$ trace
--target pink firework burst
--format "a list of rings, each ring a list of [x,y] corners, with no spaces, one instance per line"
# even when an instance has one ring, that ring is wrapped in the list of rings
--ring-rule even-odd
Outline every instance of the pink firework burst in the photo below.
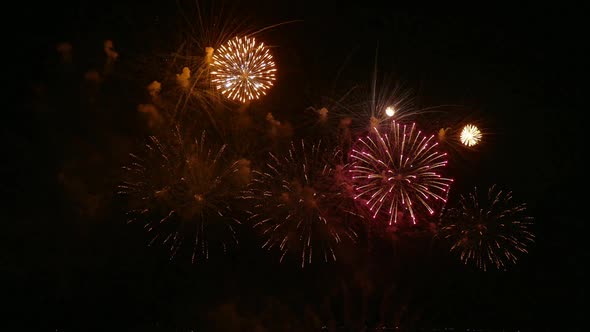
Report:
[[[437,145],[434,135],[427,136],[417,129],[415,124],[410,125],[400,124],[393,121],[390,126],[383,128],[373,128],[367,136],[359,138],[354,145],[350,154],[350,165],[349,172],[352,177],[355,199],[360,201],[363,205],[369,209],[374,219],[382,216],[388,220],[389,224],[395,223],[399,220],[409,218],[414,225],[420,216],[426,215],[433,216],[446,202],[450,186],[453,180],[442,176],[439,172],[447,164],[446,153],[442,153],[437,150]]]

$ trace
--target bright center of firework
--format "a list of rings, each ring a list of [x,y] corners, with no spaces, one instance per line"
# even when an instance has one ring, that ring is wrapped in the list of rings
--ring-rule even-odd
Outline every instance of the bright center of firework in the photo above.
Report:
[[[213,54],[211,68],[212,82],[221,93],[227,98],[245,103],[245,102],[257,99],[266,94],[266,91],[272,86],[275,79],[276,68],[273,58],[268,49],[263,43],[257,43],[254,38],[244,37],[236,37],[231,40],[222,46]]]
[[[302,190],[302,194],[301,192],[302,197],[302,201],[305,207],[310,208],[317,208],[316,196],[316,192],[313,188],[305,186]]]
[[[388,106],[385,110],[385,114],[389,117],[391,117],[395,114],[395,110],[393,106]]]
[[[461,143],[469,147],[476,145],[481,139],[482,135],[480,131],[476,126],[469,124],[465,126],[464,127],[460,135],[460,137]]]

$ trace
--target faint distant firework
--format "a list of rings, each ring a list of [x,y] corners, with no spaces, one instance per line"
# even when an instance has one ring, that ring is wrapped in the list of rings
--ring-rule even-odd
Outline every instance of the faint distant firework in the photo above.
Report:
[[[302,267],[318,258],[326,262],[337,259],[336,247],[345,240],[355,241],[357,234],[350,225],[346,214],[351,212],[340,208],[346,197],[335,177],[334,154],[321,143],[309,144],[302,140],[298,143],[292,142],[288,150],[278,155],[269,152],[269,159],[261,170],[252,171],[252,181],[241,197],[250,203],[249,219],[265,239],[262,247],[269,250],[279,250],[281,262],[287,254],[299,255]]]
[[[359,138],[354,145],[350,154],[350,170],[355,192],[354,198],[360,201],[371,212],[373,219],[385,219],[389,224],[396,223],[400,220],[408,220],[415,224],[419,218],[433,216],[446,202],[452,179],[441,176],[440,171],[447,165],[446,154],[439,152],[433,135],[427,136],[417,129],[416,124],[406,125],[393,121],[389,127],[380,129],[374,128],[366,136]]]
[[[124,181],[119,187],[119,194],[125,195],[128,199],[130,207],[128,214],[129,222],[142,223],[147,232],[153,235],[149,245],[159,242],[169,248],[171,258],[175,257],[182,247],[192,248],[192,263],[202,258],[208,259],[212,250],[224,251],[237,245],[236,227],[240,222],[232,216],[231,198],[235,196],[236,185],[240,170],[240,162],[227,162],[225,145],[215,149],[206,142],[206,134],[204,130],[199,138],[190,139],[176,128],[164,137],[151,136],[139,154],[131,154],[131,161],[124,169]]]
[[[459,255],[460,260],[466,264],[472,264],[484,271],[494,268],[501,270],[506,269],[509,264],[515,264],[521,255],[528,253],[528,248],[534,241],[535,236],[532,232],[533,218],[527,214],[526,204],[513,201],[512,191],[502,191],[494,185],[488,189],[487,195],[482,197],[478,196],[477,188],[466,196],[461,195],[458,207],[449,209],[443,216],[442,222],[441,237],[449,241],[451,246],[450,251]]]
[[[456,105],[441,105],[426,107],[420,106],[412,90],[407,88],[403,84],[386,79],[378,79],[376,73],[367,86],[361,85],[346,89],[344,92],[338,93],[336,98],[323,96],[320,101],[316,101],[306,109],[306,115],[301,125],[305,128],[312,128],[331,134],[326,136],[336,140],[344,150],[349,149],[354,141],[376,128],[388,127],[391,122],[410,124],[416,123],[425,130],[432,130],[437,129],[441,118],[449,113],[449,109]]]
[[[424,113],[425,111],[415,109],[412,104],[413,100],[412,95],[410,90],[403,88],[400,84],[394,85],[383,83],[378,84],[374,78],[372,85],[369,89],[360,87],[353,88],[344,96],[337,101],[333,101],[334,105],[328,108],[328,115],[339,120],[338,125],[347,124],[353,135],[361,135],[374,128],[389,124],[393,119],[399,122],[415,120],[417,115]]]
[[[463,128],[460,135],[460,140],[462,144],[468,147],[471,147],[479,143],[479,142],[482,138],[482,134],[480,130],[474,125],[470,124],[466,124]]]
[[[276,67],[269,49],[262,43],[258,43],[254,37],[236,37],[230,40],[214,52],[212,56],[211,71],[211,79],[213,84],[223,95],[229,99],[245,103],[249,101],[257,99],[266,94],[267,90],[272,86],[276,78]]]

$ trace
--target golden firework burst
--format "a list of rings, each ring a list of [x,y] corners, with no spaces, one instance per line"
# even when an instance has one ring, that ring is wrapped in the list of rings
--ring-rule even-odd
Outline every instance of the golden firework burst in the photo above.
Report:
[[[262,96],[266,94],[267,90],[272,86],[275,79],[276,69],[272,56],[267,47],[262,43],[258,43],[254,38],[246,37],[235,37],[215,51],[212,58],[212,83],[223,95],[229,99],[245,103],[249,101],[258,99]]]
[[[473,146],[479,143],[482,137],[482,133],[481,132],[475,125],[468,124],[464,126],[460,135],[460,140],[462,144],[469,147]]]

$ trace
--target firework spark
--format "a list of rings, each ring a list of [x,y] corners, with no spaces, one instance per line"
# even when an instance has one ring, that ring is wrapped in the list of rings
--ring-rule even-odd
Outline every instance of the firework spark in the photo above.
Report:
[[[460,260],[466,264],[474,264],[480,269],[485,271],[492,267],[499,269],[506,269],[509,263],[516,263],[520,255],[528,253],[528,248],[534,241],[534,235],[530,229],[533,223],[533,218],[527,215],[525,204],[514,203],[512,193],[500,190],[494,185],[489,188],[486,196],[479,198],[477,188],[466,197],[461,195],[458,208],[449,209],[443,217],[442,237],[450,241],[451,245],[450,251],[459,255]]]
[[[170,249],[172,259],[183,245],[192,246],[192,262],[202,257],[208,259],[211,246],[224,251],[230,246],[234,246],[238,243],[235,227],[240,222],[231,216],[229,198],[234,196],[232,180],[240,170],[239,161],[228,165],[224,159],[226,146],[214,150],[206,144],[206,135],[204,131],[199,139],[187,139],[176,129],[162,139],[152,135],[141,154],[131,154],[132,162],[124,168],[125,181],[119,186],[119,193],[127,196],[131,207],[129,214],[129,222],[142,222],[146,230],[153,235],[150,245],[160,241]]]
[[[434,215],[436,211],[436,205],[445,204],[452,180],[441,176],[437,171],[447,164],[446,154],[437,151],[433,136],[428,137],[416,128],[415,124],[409,125],[401,125],[393,121],[387,131],[375,128],[365,137],[359,138],[352,150],[350,155],[351,161],[350,171],[355,189],[355,199],[361,200],[370,210],[373,218],[377,218],[380,214],[386,215],[389,224],[396,223],[400,217],[408,216],[415,225],[418,216],[425,212],[429,215]]]
[[[351,119],[351,125],[354,132],[360,134],[365,133],[373,128],[388,124],[391,120],[395,120],[399,122],[413,119],[424,112],[416,109],[413,105],[414,100],[411,91],[398,84],[393,86],[385,82],[378,87],[376,81],[373,81],[370,89],[363,88],[357,89],[356,93],[351,93],[348,101],[340,103],[342,107],[335,109],[335,115],[341,118],[347,118]]]
[[[266,94],[266,91],[272,86],[275,79],[276,68],[273,58],[268,49],[263,43],[257,43],[255,39],[250,37],[235,37],[219,48],[213,55],[212,70],[211,69],[212,82],[223,95],[229,99],[239,101],[243,103],[257,99]]]
[[[281,253],[280,262],[288,252],[300,253],[302,267],[312,262],[312,257],[322,257],[324,261],[336,260],[336,246],[346,239],[355,240],[356,234],[342,214],[347,213],[338,208],[340,201],[344,199],[343,194],[335,180],[335,170],[332,155],[321,143],[310,145],[301,140],[300,144],[291,143],[289,150],[283,155],[269,154],[270,158],[262,171],[253,171],[253,178],[248,189],[244,193],[242,197],[252,203],[251,220],[255,223],[254,227],[259,229],[266,239],[263,245],[265,249],[278,249]]]
[[[468,124],[464,126],[460,135],[460,142],[466,146],[470,147],[475,145],[478,144],[482,137],[482,133],[481,132],[476,126],[469,124]]]

